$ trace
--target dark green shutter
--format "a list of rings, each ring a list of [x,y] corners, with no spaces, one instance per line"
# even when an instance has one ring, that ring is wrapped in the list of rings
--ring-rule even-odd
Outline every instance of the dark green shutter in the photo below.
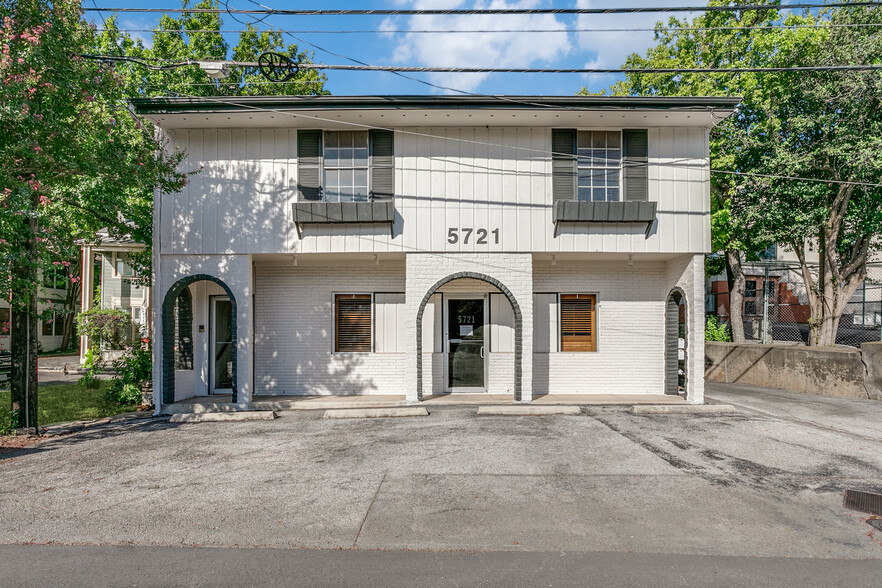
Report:
[[[370,130],[371,161],[370,165],[371,181],[371,195],[373,200],[379,200],[390,199],[394,197],[394,132],[385,130]]]
[[[624,129],[623,134],[623,193],[625,201],[646,201],[648,197],[648,133],[646,129]]]
[[[553,201],[570,200],[575,200],[576,164],[575,152],[576,146],[576,131],[572,129],[552,129],[552,185]]]
[[[321,166],[322,144],[322,130],[298,130],[298,182],[299,200],[308,200],[317,201],[322,199],[321,192]]]

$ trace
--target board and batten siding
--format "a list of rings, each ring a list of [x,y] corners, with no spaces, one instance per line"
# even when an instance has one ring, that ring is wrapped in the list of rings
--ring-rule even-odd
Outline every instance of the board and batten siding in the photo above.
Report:
[[[169,136],[188,153],[181,169],[200,170],[178,194],[161,194],[160,241],[163,254],[362,252],[559,252],[570,251],[639,253],[704,252],[710,250],[709,203],[708,130],[701,127],[648,128],[648,200],[658,202],[658,219],[646,238],[644,225],[562,223],[556,238],[552,221],[551,129],[522,127],[418,128],[395,133],[395,196],[396,219],[392,237],[388,225],[313,225],[304,227],[302,240],[298,235],[290,211],[297,198],[297,129],[175,130]],[[450,229],[457,229],[459,237],[455,244],[448,243]],[[478,243],[478,231],[486,230],[486,243]],[[474,230],[466,244],[462,229]]]

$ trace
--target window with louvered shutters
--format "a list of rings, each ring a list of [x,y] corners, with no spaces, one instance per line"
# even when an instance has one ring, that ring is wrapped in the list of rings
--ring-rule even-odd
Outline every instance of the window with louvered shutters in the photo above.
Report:
[[[560,294],[560,318],[561,352],[575,352],[596,351],[596,296],[585,294]]]
[[[336,294],[335,299],[335,352],[372,352],[372,306],[370,294]]]

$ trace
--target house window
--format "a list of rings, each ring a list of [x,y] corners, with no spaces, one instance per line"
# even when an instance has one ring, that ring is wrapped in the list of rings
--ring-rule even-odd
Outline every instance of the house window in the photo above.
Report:
[[[621,157],[621,131],[577,131],[577,201],[620,201]]]
[[[559,298],[560,316],[561,352],[591,352],[596,351],[596,296],[588,294],[561,294]]]
[[[338,131],[298,130],[298,192],[300,201],[349,202],[364,202],[374,200],[391,199],[394,195],[394,132],[376,129],[369,131]]]
[[[126,259],[120,256],[115,256],[115,271],[117,276],[122,277],[132,277],[134,274],[133,270],[131,266]]]
[[[10,335],[10,308],[0,308],[0,337]]]
[[[41,332],[42,336],[63,336],[63,321],[57,313],[53,311],[49,320],[41,320]]]
[[[323,200],[329,202],[368,201],[368,170],[369,166],[368,149],[368,131],[325,131],[324,136],[324,180],[323,185],[324,195]]]
[[[60,270],[56,267],[52,267],[54,268],[43,270],[43,287],[50,289],[66,289],[66,272]]]
[[[334,299],[335,305],[335,352],[372,352],[372,294],[336,294]]]

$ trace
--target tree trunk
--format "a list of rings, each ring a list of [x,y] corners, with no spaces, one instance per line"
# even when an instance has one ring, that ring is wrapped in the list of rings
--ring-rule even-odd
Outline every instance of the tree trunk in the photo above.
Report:
[[[11,315],[12,323],[11,344],[12,362],[11,385],[11,397],[13,414],[17,414],[19,427],[33,427],[35,434],[39,434],[38,423],[38,381],[37,366],[38,344],[37,317],[38,311],[37,260],[37,219],[28,219],[30,235],[27,259],[18,263],[14,270],[23,291],[17,301],[16,292],[13,292]]]
[[[742,267],[740,252],[736,250],[726,250],[726,266],[729,284],[729,307],[730,325],[733,342],[739,343],[743,343],[745,340],[743,316],[743,302],[745,286],[745,278]]]

